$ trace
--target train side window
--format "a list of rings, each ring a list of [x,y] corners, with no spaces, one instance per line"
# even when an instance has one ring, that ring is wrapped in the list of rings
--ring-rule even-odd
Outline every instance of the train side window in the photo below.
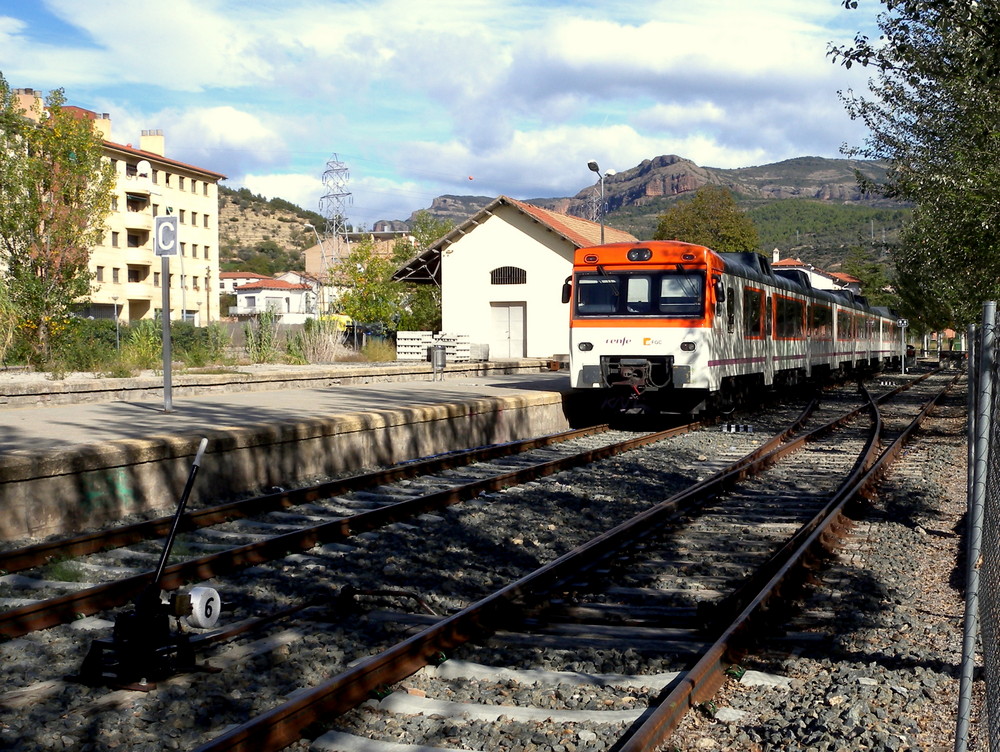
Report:
[[[832,339],[833,325],[833,317],[831,308],[825,305],[815,304],[811,307],[811,319],[810,336],[814,339],[828,341]]]
[[[726,291],[726,307],[727,325],[728,333],[732,334],[735,332],[736,322],[734,292],[733,288],[729,287]]]
[[[799,338],[803,335],[804,307],[803,301],[781,296],[775,296],[775,336],[784,339],[792,339]]]
[[[842,342],[853,339],[852,330],[852,317],[848,311],[841,309],[837,311],[837,339]]]
[[[743,330],[745,338],[758,339],[763,337],[763,330],[764,318],[763,314],[764,302],[763,291],[751,288],[745,288],[743,292]]]

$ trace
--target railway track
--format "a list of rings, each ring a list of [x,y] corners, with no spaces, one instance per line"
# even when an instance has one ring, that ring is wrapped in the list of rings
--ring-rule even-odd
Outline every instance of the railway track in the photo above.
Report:
[[[512,514],[526,514],[524,499],[535,493],[534,481],[511,491],[478,489],[465,504],[431,512],[412,502],[429,494],[408,491],[409,498],[394,504],[410,504],[415,515],[405,520],[390,514],[385,527],[347,528],[347,534],[306,547],[271,564],[249,559],[228,587],[241,590],[230,616],[241,618],[243,630],[270,629],[266,635],[214,653],[212,664],[253,669],[257,663],[306,647],[303,655],[287,661],[299,668],[318,654],[340,656],[311,671],[297,671],[296,683],[317,686],[301,695],[305,699],[329,684],[317,676],[336,674],[335,683],[360,670],[346,665],[359,658],[361,667],[399,648],[399,634],[419,629],[417,636],[442,629],[447,638],[428,655],[419,650],[419,663],[435,663],[440,652],[452,653],[467,637],[491,634],[502,642],[511,662],[524,653],[536,650],[541,637],[554,655],[585,652],[588,656],[629,640],[647,652],[652,643],[662,655],[674,655],[663,647],[669,644],[683,660],[661,658],[652,674],[670,676],[686,667],[698,652],[707,649],[705,623],[718,623],[721,607],[705,605],[738,598],[732,584],[743,581],[770,545],[773,549],[780,530],[800,521],[798,517],[821,503],[819,498],[797,501],[794,514],[788,501],[775,505],[789,518],[755,522],[755,527],[768,533],[753,540],[743,535],[741,551],[718,555],[710,568],[706,562],[707,541],[720,533],[713,525],[725,527],[721,520],[738,512],[717,510],[714,520],[706,510],[701,531],[692,526],[683,538],[652,536],[652,521],[661,516],[678,524],[693,511],[640,512],[639,527],[648,527],[643,544],[628,543],[628,557],[616,552],[615,543],[623,534],[598,533],[606,527],[604,518],[625,520],[648,505],[644,502],[612,504],[595,493],[574,508],[579,517],[569,521],[565,497],[578,493],[582,481],[590,483],[599,470],[565,470],[549,458],[553,472],[559,472],[547,493],[557,498],[536,510],[537,525],[533,533],[524,519],[516,522],[524,538],[490,536],[488,511],[498,505]],[[619,458],[607,473],[617,479],[610,488],[628,492],[633,485],[654,485],[679,491],[716,468],[705,455],[705,444],[696,444],[693,451],[683,443],[693,435],[672,438],[668,444],[677,472]],[[204,749],[276,749],[296,742],[304,728],[311,726],[297,710],[294,721],[283,720],[274,731],[261,732],[268,718],[288,704],[274,704],[284,688],[279,680],[274,692],[260,699],[241,703],[243,715],[259,712],[259,705],[274,705],[252,729],[236,729],[204,745]],[[629,678],[634,674],[650,674],[648,665],[632,672],[610,671],[623,676],[604,677],[603,707],[626,706],[616,724],[633,724],[663,689],[662,677]],[[590,668],[564,660],[565,665],[546,668],[545,681],[557,680],[556,689],[546,691],[550,706],[571,676],[599,673],[596,661]],[[493,671],[474,667],[495,665],[488,642],[473,649],[469,659],[451,659],[440,666],[439,672]],[[586,569],[560,562],[595,534],[606,550]],[[370,563],[368,577],[357,577],[349,588],[339,581],[335,571],[361,548]],[[709,433],[719,452],[741,450],[763,443],[763,434],[728,436],[716,431]],[[0,704],[10,706],[18,692],[25,708],[42,703],[45,690],[37,684],[19,691],[8,688]],[[806,468],[811,473],[843,450],[821,450],[815,440],[809,444],[813,457],[790,476],[801,480]],[[316,575],[311,583],[292,594],[282,594],[276,582],[294,572]],[[680,572],[683,565],[706,568],[700,585],[678,573],[670,583],[662,577],[670,566]],[[565,532],[551,520],[578,527],[553,550],[537,539]],[[468,541],[458,541],[455,533],[440,534],[439,528],[457,523],[467,530],[486,524]],[[413,538],[433,549],[434,557],[404,560],[406,548],[415,546]],[[338,698],[334,706],[335,713],[345,712],[373,688],[353,688],[350,703]],[[233,638],[217,630],[197,637],[200,649]],[[470,553],[485,560],[480,582],[468,587],[472,572]],[[743,513],[751,506],[760,514],[760,488],[742,501]],[[437,688],[411,685],[409,697],[438,694]],[[312,698],[304,701],[310,709],[330,710],[329,701]],[[388,684],[389,675],[401,670],[397,667],[388,672],[378,667],[379,685]],[[601,739],[606,732],[598,728],[583,731],[585,739]],[[504,581],[513,583],[499,589],[499,599],[491,607],[491,590]],[[168,694],[179,679],[173,679],[151,695]],[[533,577],[547,588],[526,588],[524,579]],[[736,480],[749,472],[743,466],[729,472]],[[548,558],[537,574],[520,574]],[[469,622],[462,615],[478,605],[482,607]],[[415,636],[404,639],[404,652],[411,652]],[[446,717],[445,707],[437,704],[431,714]],[[594,519],[593,508],[601,504],[606,515]],[[437,680],[455,683],[458,679],[443,672]],[[500,626],[489,624],[486,616],[502,616]],[[346,715],[343,730],[349,730],[356,715]],[[240,734],[249,734],[253,745],[235,740]],[[520,470],[509,470],[510,482],[518,482]],[[178,582],[190,577],[179,563]],[[257,521],[250,527],[258,536],[264,528]],[[450,561],[454,568],[446,575],[439,570]],[[432,679],[419,674],[409,682],[424,682]],[[537,724],[537,719],[526,717],[516,723]],[[757,458],[763,466],[778,458]],[[519,684],[524,678],[507,678],[507,683]],[[469,713],[468,708],[451,708],[450,712]],[[396,691],[389,703],[398,702],[402,694]],[[368,711],[389,714],[387,707]],[[593,693],[590,683],[584,692],[588,697]],[[400,552],[399,556],[385,554],[387,550]],[[408,664],[403,676],[413,674]],[[626,632],[614,631],[624,623]],[[636,685],[650,686],[642,692]],[[258,597],[267,589],[267,598]]]

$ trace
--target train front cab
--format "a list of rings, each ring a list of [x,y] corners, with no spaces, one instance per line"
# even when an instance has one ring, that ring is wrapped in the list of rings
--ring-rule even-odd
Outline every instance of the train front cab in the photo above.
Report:
[[[705,247],[671,241],[641,243],[621,243],[577,250],[571,286],[567,284],[564,300],[571,301],[570,344],[570,369],[573,388],[601,394],[604,409],[629,412],[693,412],[717,386],[708,367],[717,308],[724,293],[720,282],[723,266],[719,256]]]

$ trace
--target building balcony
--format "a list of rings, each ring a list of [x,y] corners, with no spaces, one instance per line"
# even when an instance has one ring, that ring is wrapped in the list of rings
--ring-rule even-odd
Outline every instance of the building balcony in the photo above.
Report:
[[[160,291],[155,289],[149,284],[145,282],[137,283],[126,283],[126,297],[130,300],[152,301],[155,297],[158,300],[161,296]]]
[[[132,266],[137,266],[150,267],[157,258],[152,248],[140,246],[140,247],[127,247],[124,254],[126,263]]]
[[[151,194],[151,181],[148,176],[140,175],[126,175],[124,181],[124,187],[127,194],[133,194],[144,197],[148,199]]]
[[[122,213],[125,229],[149,232],[153,230],[153,218],[149,213],[145,212],[128,210]]]

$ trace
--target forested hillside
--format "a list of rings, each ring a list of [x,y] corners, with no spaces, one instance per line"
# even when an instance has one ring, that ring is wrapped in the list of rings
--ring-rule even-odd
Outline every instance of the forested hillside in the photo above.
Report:
[[[768,253],[775,248],[779,249],[782,258],[794,257],[831,271],[837,271],[851,248],[878,246],[898,241],[899,232],[910,213],[910,209],[872,207],[863,205],[834,203],[803,199],[786,199],[772,201],[749,209],[748,213],[757,226],[761,242],[761,250]]]

